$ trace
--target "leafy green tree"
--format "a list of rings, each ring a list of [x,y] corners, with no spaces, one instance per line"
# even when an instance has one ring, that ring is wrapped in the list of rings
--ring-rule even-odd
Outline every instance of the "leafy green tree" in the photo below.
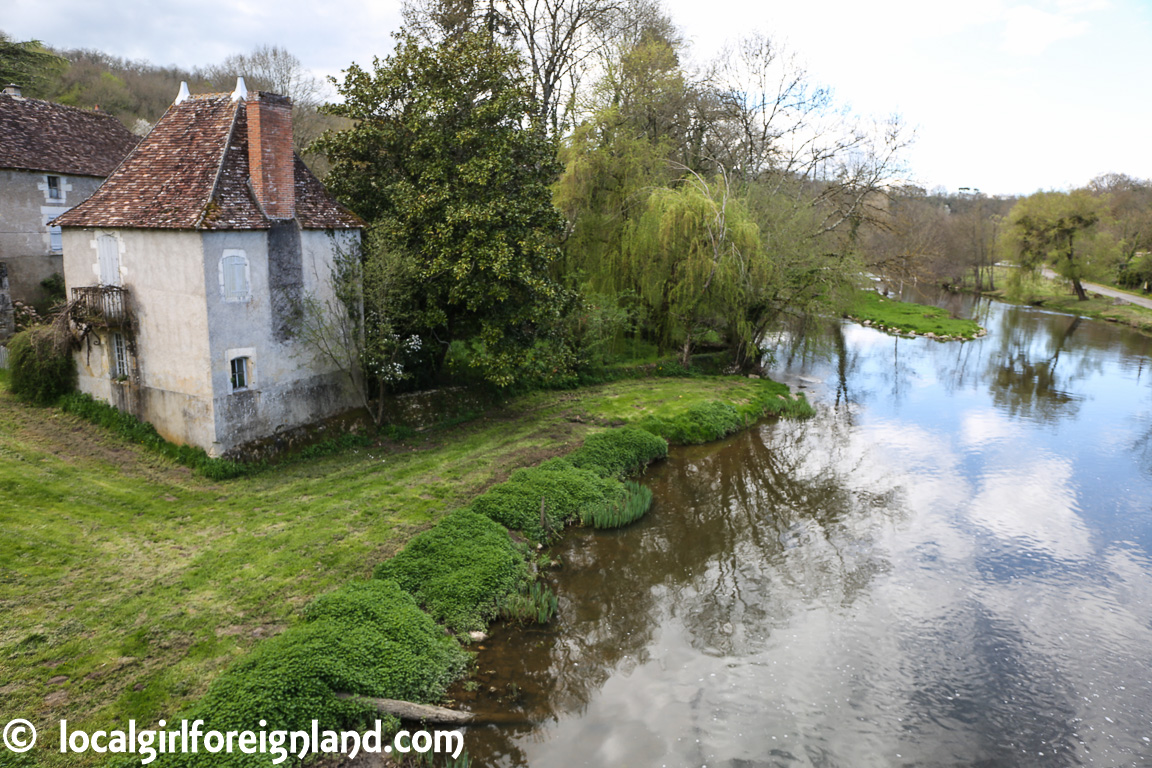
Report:
[[[68,66],[67,61],[45,48],[39,40],[17,41],[0,30],[0,86],[12,83],[22,87],[24,95],[43,99],[50,91],[54,81]]]
[[[1115,243],[1118,257],[1117,278],[1119,284],[1131,288],[1149,281],[1148,255],[1152,250],[1152,181],[1139,179],[1121,174],[1106,174],[1092,180],[1088,186],[1091,191],[1107,199],[1110,214],[1105,224],[1108,233]]]
[[[738,340],[747,340],[746,310],[752,287],[768,278],[769,265],[763,255],[758,227],[752,222],[744,205],[732,195],[726,178],[721,176],[712,183],[693,173],[681,186],[656,190],[648,199],[645,212],[631,223],[624,240],[625,267],[648,308],[662,345],[679,344],[681,365],[688,366],[695,336],[710,321]]]
[[[1017,202],[1009,214],[1002,245],[1009,255],[1019,259],[1023,266],[1034,268],[1047,262],[1064,278],[1070,281],[1079,300],[1088,300],[1081,281],[1091,270],[1093,252],[1099,252],[1101,241],[1094,237],[1096,226],[1106,214],[1106,201],[1085,190],[1076,190],[1070,193],[1054,192],[1038,192]]]
[[[854,249],[845,247],[833,233],[820,233],[824,213],[817,207],[796,204],[797,196],[784,189],[774,189],[762,184],[751,184],[746,196],[750,215],[760,230],[762,266],[750,273],[743,310],[741,332],[734,340],[734,362],[741,370],[759,367],[763,354],[761,344],[772,327],[783,319],[837,314],[850,302],[855,290],[855,276],[860,274],[862,266]]]
[[[384,60],[376,59],[371,73],[353,64],[337,88],[344,101],[327,109],[330,113],[356,121],[351,129],[323,134],[315,147],[330,159],[329,189],[372,225],[368,260],[395,253],[417,264],[412,326],[399,335],[419,334],[424,348],[439,348],[438,366],[452,341],[467,340],[476,352],[473,363],[485,379],[499,385],[509,385],[533,356],[533,349],[560,315],[565,293],[550,274],[564,222],[551,201],[550,186],[560,171],[555,145],[533,123],[534,105],[522,76],[520,57],[486,34],[465,31],[432,45],[422,44],[409,33],[398,33],[396,51]]]
[[[564,245],[563,274],[592,292],[615,296],[637,290],[622,262],[622,240],[627,223],[645,210],[647,198],[654,190],[670,185],[680,176],[672,161],[685,158],[682,151],[688,120],[684,114],[692,96],[679,64],[675,43],[654,32],[642,31],[632,40],[622,41],[614,56],[604,56],[601,76],[590,93],[589,116],[566,140],[561,153],[565,170],[555,189],[555,202],[570,222]]]

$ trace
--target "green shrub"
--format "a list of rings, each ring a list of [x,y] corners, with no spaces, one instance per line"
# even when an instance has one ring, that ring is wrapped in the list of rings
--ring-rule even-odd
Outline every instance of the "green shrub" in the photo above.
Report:
[[[651,489],[631,481],[624,483],[626,489],[624,498],[618,502],[602,505],[588,509],[583,516],[582,522],[598,529],[623,527],[641,518],[651,506],[653,495]]]
[[[40,285],[45,293],[48,305],[57,305],[64,302],[66,298],[66,285],[64,277],[59,273],[53,273],[52,275],[40,281]]]
[[[622,487],[613,479],[601,477],[596,471],[574,467],[567,459],[553,459],[537,467],[518,469],[506,482],[496,486],[472,502],[471,509],[511,529],[519,531],[535,541],[546,541],[561,530],[567,522],[578,520],[586,507],[603,504],[622,496]],[[541,500],[544,504],[544,519],[541,519]]]
[[[595,434],[587,438],[582,446],[568,457],[574,467],[592,470],[605,477],[615,476],[619,477],[635,474],[643,470],[651,461],[667,457],[668,445],[666,440],[646,430],[634,427],[623,427]]]
[[[73,356],[66,346],[57,344],[51,326],[36,326],[13,335],[8,344],[10,376],[9,386],[13,394],[26,401],[39,405],[50,405],[65,394],[74,390],[77,384],[77,373]]]
[[[651,415],[643,417],[633,422],[637,426],[663,438],[671,444],[684,445],[698,444],[720,439],[734,433],[767,416],[787,416],[795,418],[805,418],[814,414],[813,409],[803,396],[794,399],[787,386],[776,382],[766,381],[760,391],[747,402],[733,405],[717,401],[710,401],[694,405],[682,412],[670,417]]]
[[[435,701],[442,697],[449,683],[464,672],[468,657],[453,638],[447,636],[394,581],[352,582],[332,593],[317,598],[304,610],[304,620],[281,634],[257,644],[253,651],[232,664],[212,685],[186,718],[205,720],[205,730],[260,730],[259,720],[267,720],[267,730],[310,730],[313,718],[319,721],[320,730],[365,727],[379,717],[374,709],[354,700],[337,698],[342,693],[417,701]],[[162,765],[268,765],[269,755],[201,754],[170,756]]]
[[[671,444],[687,445],[707,442],[719,439],[740,429],[744,424],[744,419],[734,406],[716,400],[694,405],[671,418],[648,416],[636,422],[637,426],[662,437]]]
[[[436,619],[457,632],[484,628],[486,621],[494,616],[502,600],[526,578],[527,567],[524,555],[501,525],[471,510],[458,510],[443,518],[437,526],[414,537],[400,553],[377,567],[375,575],[379,579],[393,579]]]
[[[492,520],[509,529],[519,531],[534,541],[547,541],[564,526],[562,519],[545,505],[544,520],[541,519],[541,496],[530,487],[508,483],[504,483],[494,487],[473,501],[470,510]]]

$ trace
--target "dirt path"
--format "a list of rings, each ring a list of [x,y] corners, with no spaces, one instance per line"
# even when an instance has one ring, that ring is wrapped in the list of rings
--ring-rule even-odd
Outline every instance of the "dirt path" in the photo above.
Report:
[[[1150,309],[1152,309],[1152,299],[1146,298],[1105,286],[1093,283],[1081,281],[1084,288],[1098,294],[1112,298],[1117,298],[1132,304]],[[1061,280],[1060,276],[1055,272],[1048,268],[1043,268],[1043,275],[1050,279]]]

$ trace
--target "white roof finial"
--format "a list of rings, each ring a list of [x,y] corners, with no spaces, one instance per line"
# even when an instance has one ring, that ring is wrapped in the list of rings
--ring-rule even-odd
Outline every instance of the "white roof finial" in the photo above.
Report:
[[[232,101],[246,100],[248,96],[248,91],[245,84],[243,76],[239,76],[237,79],[236,87],[231,96]]]
[[[190,98],[190,94],[187,82],[183,81],[182,80],[178,94],[173,104],[180,104]]]

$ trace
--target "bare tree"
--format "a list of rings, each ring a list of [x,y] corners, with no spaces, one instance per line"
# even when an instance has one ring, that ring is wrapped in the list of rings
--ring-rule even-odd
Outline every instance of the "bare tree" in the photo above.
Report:
[[[570,126],[575,95],[596,54],[626,26],[628,2],[624,0],[406,0],[404,8],[405,21],[410,30],[431,43],[464,29],[487,29],[490,33],[507,37],[524,56],[541,124],[552,135],[558,135]],[[643,0],[639,5],[648,8],[652,0]]]
[[[273,92],[291,98],[293,105],[293,139],[295,151],[307,160],[314,171],[322,175],[326,169],[321,159],[308,154],[308,146],[326,130],[346,127],[347,121],[319,112],[319,108],[324,99],[324,82],[312,74],[295,55],[278,46],[261,45],[248,54],[233,54],[218,64],[205,69],[199,74],[217,90],[232,90],[237,77],[243,76],[248,89]]]
[[[862,222],[880,217],[886,209],[886,189],[903,180],[901,154],[911,142],[910,133],[897,116],[881,120],[859,118],[835,103],[831,89],[814,83],[798,58],[765,34],[753,33],[728,46],[712,67],[707,79],[718,104],[708,138],[708,152],[741,177],[793,195],[798,205],[812,205],[824,212],[818,223],[820,232],[855,230]]]

